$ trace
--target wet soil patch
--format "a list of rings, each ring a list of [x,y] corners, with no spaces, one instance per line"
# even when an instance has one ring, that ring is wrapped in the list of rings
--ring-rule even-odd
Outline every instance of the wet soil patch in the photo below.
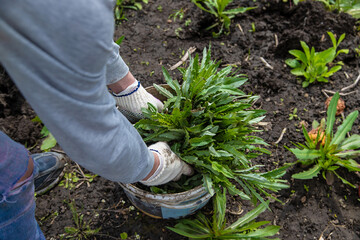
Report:
[[[299,122],[303,121],[310,125],[312,121],[326,117],[324,89],[337,91],[353,83],[359,73],[359,61],[354,50],[360,43],[359,34],[356,30],[356,21],[346,14],[326,11],[321,3],[303,2],[296,6],[280,1],[243,1],[242,6],[258,6],[257,8],[233,19],[230,33],[215,39],[204,29],[212,23],[212,16],[203,13],[188,1],[175,1],[157,0],[145,5],[143,11],[127,11],[127,20],[116,27],[115,39],[124,35],[125,39],[121,45],[121,54],[135,76],[145,86],[150,86],[154,83],[164,83],[161,67],[168,68],[178,62],[187,49],[195,46],[200,56],[203,48],[211,45],[213,58],[220,60],[223,66],[230,64],[238,67],[240,72],[246,74],[249,79],[243,91],[261,96],[255,106],[267,110],[266,125],[258,128],[264,131],[259,134],[270,146],[271,155],[259,157],[255,161],[267,170],[295,161],[294,157],[284,146],[292,147],[292,142],[304,142]],[[74,200],[78,213],[84,215],[84,223],[92,229],[101,227],[100,232],[89,239],[120,239],[120,233],[127,233],[129,239],[185,239],[167,230],[165,226],[174,226],[175,220],[158,220],[150,218],[131,206],[123,191],[118,184],[106,180],[100,177],[95,177],[93,182],[89,183],[81,180],[71,189],[58,186],[46,194],[37,197],[37,209],[36,216],[47,239],[60,239],[65,227],[75,226],[68,202]],[[358,191],[337,180],[329,187],[321,177],[311,180],[291,180],[290,175],[303,170],[300,166],[295,166],[283,177],[289,181],[290,188],[275,194],[283,203],[271,203],[272,212],[265,213],[259,218],[268,220],[282,227],[277,238],[286,239],[360,239],[360,205]],[[292,49],[301,49],[300,40],[320,51],[332,46],[326,31],[332,31],[338,38],[343,32],[347,35],[339,48],[349,48],[349,55],[341,54],[338,59],[344,62],[343,69],[332,76],[329,83],[316,83],[307,88],[302,88],[299,82],[284,62],[289,56],[288,51]],[[17,141],[31,148],[31,152],[39,152],[40,134],[41,126],[31,121],[36,115],[3,70],[0,70],[0,129]],[[229,197],[227,218],[230,223],[239,217],[239,209],[246,211],[252,208],[250,204],[241,200],[237,197]],[[343,97],[346,103],[345,116],[360,107],[360,94],[357,86],[354,93]],[[343,170],[338,173],[359,187],[360,176]],[[76,172],[80,179],[82,174],[78,167],[69,160],[65,172]],[[183,19],[174,21],[169,15],[182,8],[186,12]],[[351,134],[359,134],[359,118],[354,124]],[[297,118],[289,121],[289,115],[297,107]],[[170,72],[173,77],[181,81],[179,72],[175,70]],[[275,144],[284,128],[287,129],[281,141]],[[211,203],[204,210],[205,214],[211,214]],[[184,26],[187,19],[191,19],[190,25]],[[265,65],[263,59],[269,64],[271,68]]]

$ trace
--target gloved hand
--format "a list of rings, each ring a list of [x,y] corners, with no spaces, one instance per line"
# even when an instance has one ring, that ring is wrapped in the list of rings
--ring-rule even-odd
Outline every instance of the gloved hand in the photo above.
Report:
[[[160,162],[158,169],[155,172],[150,178],[145,181],[140,181],[145,185],[150,186],[161,185],[167,183],[171,181],[175,181],[179,180],[182,174],[190,176],[194,173],[193,169],[187,164],[183,161],[173,152],[171,150],[167,143],[163,142],[159,142],[148,147],[152,151],[158,154]]]
[[[136,82],[132,84],[123,91],[117,94],[113,93],[112,94],[115,98],[117,106],[118,106],[120,111],[130,122],[134,123],[143,118],[144,118],[142,112],[142,108],[148,108],[148,103],[150,103],[156,107],[158,111],[162,111],[163,107],[163,103],[145,90],[139,82],[135,81]]]

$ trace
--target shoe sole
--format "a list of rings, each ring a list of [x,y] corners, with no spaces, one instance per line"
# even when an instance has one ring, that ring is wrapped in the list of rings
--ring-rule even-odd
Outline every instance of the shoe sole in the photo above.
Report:
[[[46,187],[40,190],[35,192],[36,195],[41,195],[49,191],[57,185],[62,178],[64,174],[63,171],[55,180]]]

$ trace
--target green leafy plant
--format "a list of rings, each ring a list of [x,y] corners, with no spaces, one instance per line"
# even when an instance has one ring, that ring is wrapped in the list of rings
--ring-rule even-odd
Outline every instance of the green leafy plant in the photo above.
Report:
[[[327,9],[331,11],[336,10],[344,12],[349,14],[353,16],[354,18],[359,19],[360,17],[360,4],[359,0],[316,0],[323,3]]]
[[[216,27],[218,28],[218,32],[213,32],[213,36],[216,37],[220,36],[223,32],[228,33],[230,28],[231,20],[233,18],[238,14],[244,13],[249,10],[256,8],[257,7],[240,7],[227,10],[226,9],[229,4],[233,2],[232,0],[192,0],[193,3],[202,10],[211,14],[216,18],[216,23],[208,27],[206,30],[208,30],[212,29]]]
[[[143,0],[139,1],[135,0],[116,0],[116,4],[114,10],[114,16],[116,21],[118,22],[123,20],[127,20],[126,15],[125,17],[124,10],[127,9],[138,10],[142,10],[142,3],[148,4],[148,0]]]
[[[261,147],[267,145],[261,138],[250,135],[257,131],[252,125],[264,119],[265,110],[252,108],[252,105],[259,97],[248,95],[239,89],[247,80],[242,74],[233,74],[231,65],[218,71],[220,62],[211,61],[211,51],[204,48],[201,64],[198,55],[190,59],[189,67],[180,69],[183,77],[183,82],[181,86],[177,80],[172,79],[167,71],[163,68],[163,74],[170,89],[154,84],[155,89],[167,98],[164,104],[164,111],[160,114],[153,105],[149,105],[149,109],[143,109],[143,113],[146,118],[139,121],[135,125],[145,142],[150,143],[158,141],[167,141],[174,152],[186,162],[192,165],[202,177],[202,182],[212,196],[220,186],[226,188],[232,194],[238,194],[244,199],[264,202],[261,193],[271,197],[267,190],[276,191],[288,187],[281,178],[285,173],[286,167],[263,173],[259,171],[262,166],[252,164],[251,159],[263,153],[269,153],[269,151]],[[238,189],[231,180],[237,182],[242,190]]]
[[[54,147],[56,146],[57,142],[53,135],[50,132],[47,128],[42,122],[40,118],[37,116],[31,120],[34,122],[40,123],[43,126],[40,133],[41,133],[44,138],[45,138],[42,142],[40,149],[45,152],[49,151]]]
[[[333,128],[335,121],[336,108],[339,97],[339,93],[336,93],[331,100],[330,104],[327,111],[327,121],[323,120],[317,131],[316,139],[311,139],[304,126],[303,127],[303,131],[306,141],[305,145],[298,143],[295,148],[288,149],[297,157],[299,162],[305,165],[312,165],[312,167],[308,170],[292,175],[293,178],[298,179],[311,179],[316,176],[321,172],[324,179],[327,179],[331,184],[331,180],[335,174],[344,183],[355,188],[355,186],[346,180],[337,173],[336,170],[341,167],[345,167],[350,171],[360,171],[360,166],[353,158],[360,155],[360,135],[355,134],[347,138],[347,133],[351,130],[352,126],[358,115],[358,111],[351,112],[338,128],[336,133],[333,135]]]
[[[200,212],[197,215],[195,219],[185,219],[181,220],[173,227],[167,227],[171,230],[180,235],[193,239],[261,239],[265,240],[275,235],[281,227],[272,225],[267,226],[264,228],[259,228],[271,222],[267,221],[256,222],[254,219],[258,217],[261,213],[265,211],[267,206],[266,204],[260,204],[254,209],[250,211],[246,214],[230,225],[226,226],[227,225],[225,216],[226,212],[226,201],[225,190],[224,193],[216,194],[216,196],[213,200],[213,206],[214,212],[212,217],[212,221]]]
[[[347,54],[350,50],[346,49],[337,50],[338,47],[345,37],[345,33],[341,35],[337,42],[334,35],[329,31],[328,34],[334,46],[330,48],[321,52],[315,52],[315,48],[313,46],[310,50],[308,45],[304,42],[300,41],[302,47],[304,51],[296,50],[290,50],[289,53],[297,58],[293,59],[288,59],[284,62],[292,68],[291,73],[297,76],[302,76],[306,79],[301,83],[304,88],[308,86],[312,83],[316,81],[321,82],[328,82],[327,78],[331,76],[342,68],[343,63],[341,61],[333,64],[334,66],[329,70],[327,65],[333,62],[336,57],[341,53]]]
[[[91,229],[90,224],[91,226],[91,220],[87,222],[83,219],[85,216],[77,211],[74,200],[70,202],[66,201],[64,202],[68,204],[68,205],[72,214],[74,223],[75,223],[75,227],[65,227],[65,234],[61,235],[61,239],[71,239],[75,240],[82,239],[90,239],[90,237],[96,234],[100,231],[101,227],[95,229]]]

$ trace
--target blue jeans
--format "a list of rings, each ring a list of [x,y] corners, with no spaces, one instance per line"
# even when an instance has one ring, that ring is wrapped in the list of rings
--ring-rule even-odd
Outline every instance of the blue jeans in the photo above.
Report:
[[[24,174],[26,171],[29,158],[27,150],[21,145],[11,140],[10,138],[0,131],[0,205],[0,240],[45,240],[45,238],[39,227],[35,218],[34,178],[38,170],[38,169],[34,164],[34,170],[32,175],[23,181],[19,182],[18,181]]]

